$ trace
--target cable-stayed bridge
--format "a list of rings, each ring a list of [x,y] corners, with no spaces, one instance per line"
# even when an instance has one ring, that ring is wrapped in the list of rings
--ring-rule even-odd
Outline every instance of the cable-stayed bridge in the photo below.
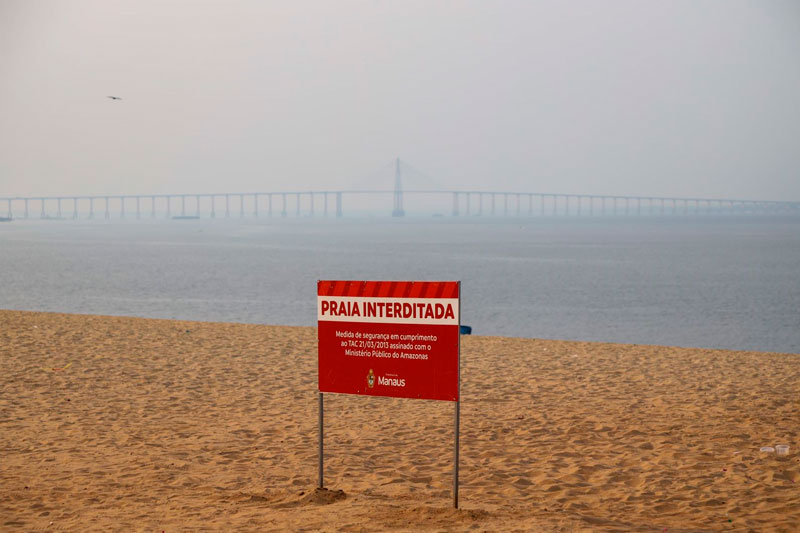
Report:
[[[443,211],[453,216],[527,217],[542,216],[633,216],[724,215],[800,215],[800,202],[680,197],[610,195],[492,190],[457,190],[438,187],[403,189],[403,174],[415,173],[430,181],[434,180],[398,158],[391,163],[394,168],[394,189],[351,188],[347,189],[243,192],[112,195],[85,195],[10,197],[0,197],[0,214],[5,203],[6,220],[17,218],[66,219],[154,218],[158,217],[177,218],[324,216],[341,217],[345,215],[345,206],[359,197],[369,197],[373,203],[386,201],[386,213],[394,217],[404,217],[411,201],[411,212],[420,212],[413,206],[421,199],[436,203],[438,212]]]

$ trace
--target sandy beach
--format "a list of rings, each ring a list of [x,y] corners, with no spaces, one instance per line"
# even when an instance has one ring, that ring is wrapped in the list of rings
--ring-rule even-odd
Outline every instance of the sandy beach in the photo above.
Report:
[[[317,349],[315,328],[192,322],[10,311],[0,311],[0,531],[112,530],[185,531],[207,530],[312,531],[796,531],[800,530],[800,355],[491,337],[462,338],[461,473],[460,510],[452,509],[453,403],[326,394],[326,492],[317,492]],[[778,444],[790,444],[789,455],[779,457],[758,450]]]

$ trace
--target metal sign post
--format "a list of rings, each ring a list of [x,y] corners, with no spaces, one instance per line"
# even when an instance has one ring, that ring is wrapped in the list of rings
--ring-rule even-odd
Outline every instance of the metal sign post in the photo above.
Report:
[[[318,435],[319,439],[318,456],[318,488],[320,489],[324,488],[323,466],[324,450],[323,446],[324,436],[324,416],[323,393],[319,391],[318,396]]]
[[[455,422],[454,457],[454,470],[453,493],[453,502],[454,508],[458,509],[459,501],[458,495],[459,483],[459,433],[460,411],[460,400],[455,403]]]

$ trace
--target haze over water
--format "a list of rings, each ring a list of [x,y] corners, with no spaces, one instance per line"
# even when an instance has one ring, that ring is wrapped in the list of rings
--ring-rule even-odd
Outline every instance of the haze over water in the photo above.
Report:
[[[145,221],[17,221],[0,225],[0,308],[182,319],[315,326],[316,279],[357,279],[462,280],[462,322],[472,326],[475,334],[792,352],[800,352],[800,221],[794,218],[687,218],[675,219],[530,219],[485,221],[442,219],[333,219]]]
[[[401,173],[404,189],[544,192],[576,195],[800,201],[800,105],[800,3],[791,0],[638,2],[470,1],[207,2],[78,0],[46,3],[4,0],[0,9],[0,197],[81,197],[76,207],[67,199],[62,216],[106,206],[86,196],[160,195],[153,210],[164,211],[164,194],[393,189],[397,157],[420,171]],[[8,208],[18,220],[0,224],[0,308],[305,325],[314,324],[314,281],[319,278],[462,279],[464,321],[483,334],[771,350],[800,351],[798,303],[800,253],[798,223],[777,218],[675,217],[634,219],[540,217],[487,221],[487,204],[452,220],[449,196],[429,217],[388,220],[389,207],[379,203],[383,217],[339,220],[301,217],[251,220],[67,221],[22,220],[22,199]],[[350,217],[375,202],[347,197],[343,216]],[[425,206],[408,195],[405,214],[420,214]],[[255,212],[248,196],[238,208],[249,216]],[[60,216],[50,199],[44,216]],[[200,216],[208,216],[209,199],[204,196]],[[33,202],[30,216],[40,216],[40,204]]]

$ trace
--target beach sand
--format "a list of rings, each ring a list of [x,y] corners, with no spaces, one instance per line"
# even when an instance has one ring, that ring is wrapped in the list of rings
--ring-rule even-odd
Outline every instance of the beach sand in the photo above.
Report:
[[[452,509],[453,403],[326,394],[326,492],[317,492],[316,329],[7,311],[0,311],[0,530],[47,531],[55,530],[461,531],[800,531],[800,355],[490,337],[462,338],[461,467],[460,510]],[[790,444],[789,456],[760,453],[762,445]]]

